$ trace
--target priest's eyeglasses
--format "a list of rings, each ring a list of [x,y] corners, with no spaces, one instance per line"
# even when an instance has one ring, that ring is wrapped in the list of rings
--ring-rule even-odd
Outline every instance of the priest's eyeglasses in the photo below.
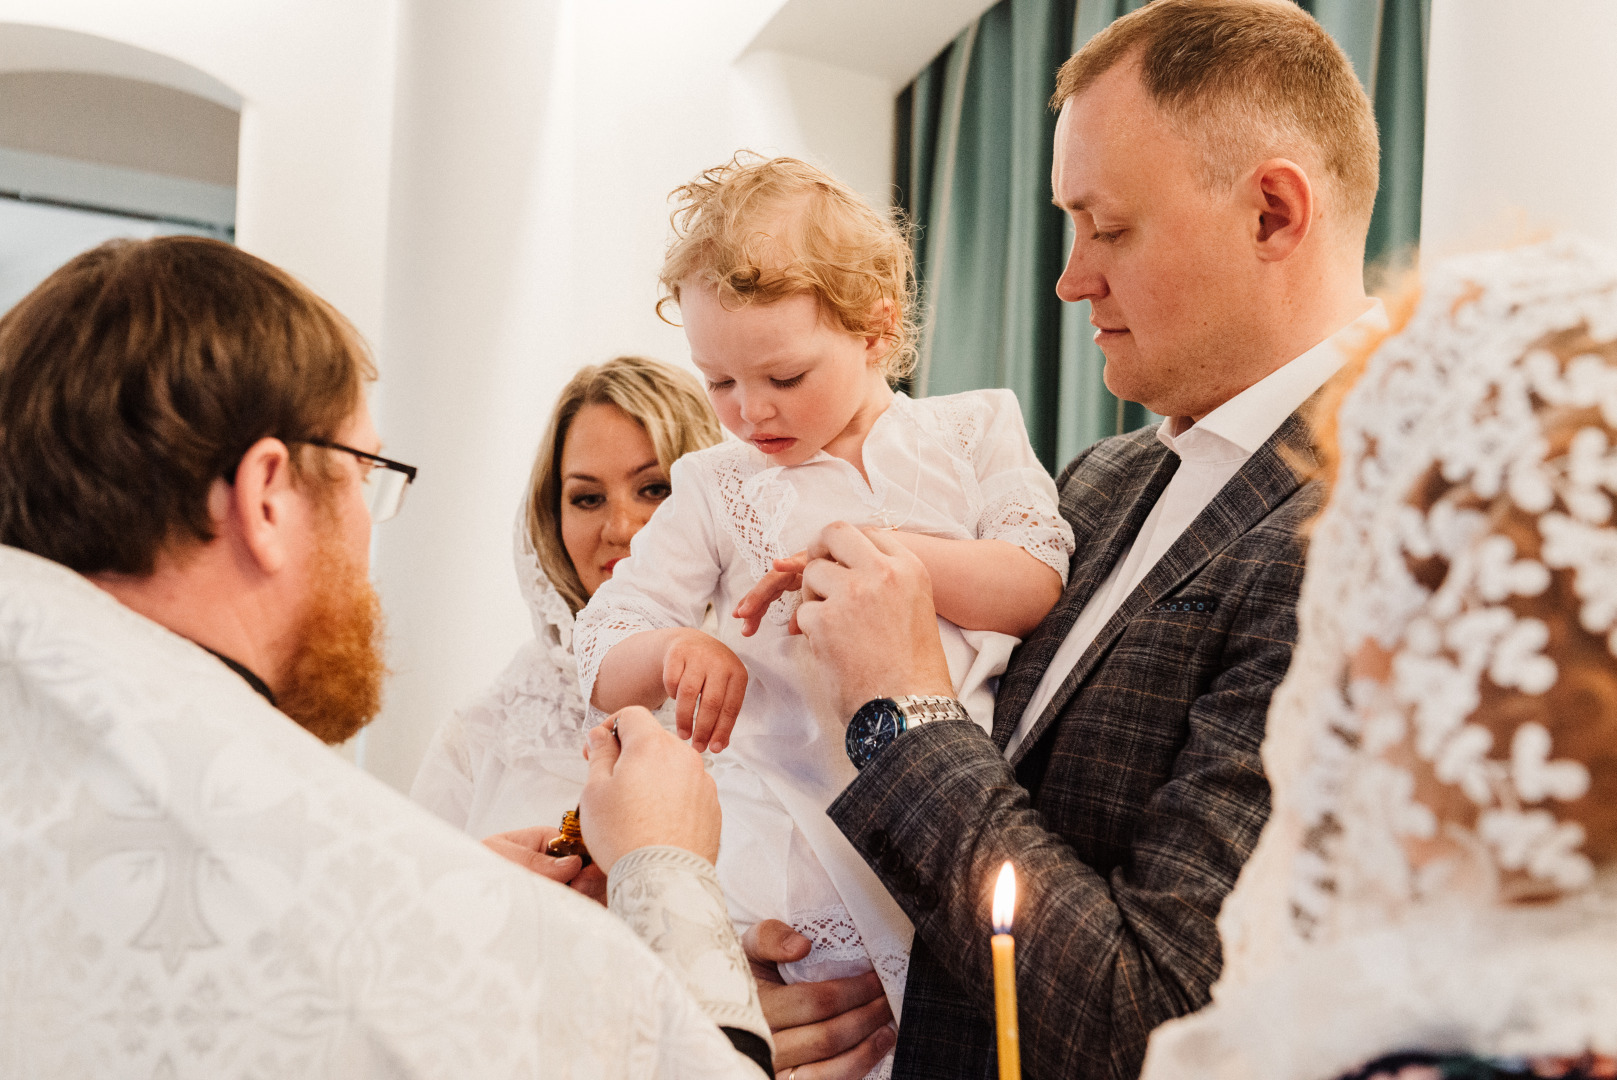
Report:
[[[380,523],[394,517],[401,507],[406,492],[418,473],[418,468],[334,442],[317,439],[304,439],[296,441],[353,455],[365,465],[362,480],[368,510],[373,523]]]

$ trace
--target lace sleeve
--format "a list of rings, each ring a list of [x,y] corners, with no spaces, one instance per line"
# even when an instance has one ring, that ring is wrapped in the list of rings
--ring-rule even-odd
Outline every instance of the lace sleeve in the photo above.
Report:
[[[704,1012],[718,1025],[749,1031],[772,1046],[769,1028],[762,1015],[755,982],[727,912],[714,866],[688,851],[666,846],[639,848],[620,858],[612,868],[609,883],[609,909],[633,929],[683,981]]]
[[[631,555],[616,566],[612,577],[602,584],[578,616],[573,634],[582,700],[593,701],[595,684],[603,659],[612,648],[629,637],[648,630],[701,626],[722,572],[718,535],[707,493],[708,474],[696,460],[700,453],[677,460],[671,472],[673,492],[631,542]]]
[[[1016,395],[1011,390],[985,390],[960,398],[974,398],[984,413],[973,426],[974,443],[967,447],[981,490],[983,507],[977,519],[977,539],[999,539],[1017,545],[1059,573],[1065,586],[1074,542],[1072,529],[1060,515],[1058,494],[1053,481],[1038,460],[1029,441]]]

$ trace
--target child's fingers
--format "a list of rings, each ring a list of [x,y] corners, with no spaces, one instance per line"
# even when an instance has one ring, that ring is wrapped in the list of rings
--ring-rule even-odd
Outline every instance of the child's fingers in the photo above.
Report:
[[[806,549],[784,558],[773,560],[772,564],[773,570],[793,574],[801,574],[808,561]]]
[[[720,752],[728,746],[733,729],[744,700],[748,678],[746,672],[742,671],[732,677],[727,687],[725,696],[720,706],[718,716],[709,749],[716,753]]]
[[[691,739],[693,735],[693,725],[701,692],[702,682],[700,674],[693,671],[687,666],[680,680],[676,694],[676,723],[679,736],[684,739]]]
[[[703,684],[700,703],[693,729],[692,747],[700,752],[709,748],[724,699],[729,678],[726,674],[714,672],[708,675]]]

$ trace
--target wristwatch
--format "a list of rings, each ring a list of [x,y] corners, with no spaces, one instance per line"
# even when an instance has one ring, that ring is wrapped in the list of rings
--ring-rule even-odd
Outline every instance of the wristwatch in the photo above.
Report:
[[[903,732],[928,722],[944,719],[971,720],[969,715],[959,701],[951,697],[935,696],[904,696],[895,698],[879,698],[867,702],[856,711],[847,728],[845,743],[846,752],[857,769],[862,769]]]

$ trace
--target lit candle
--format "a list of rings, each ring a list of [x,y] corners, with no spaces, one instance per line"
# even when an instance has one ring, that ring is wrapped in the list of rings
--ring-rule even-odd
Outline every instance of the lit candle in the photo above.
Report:
[[[1019,1039],[1015,982],[1014,940],[1010,933],[1015,903],[1015,877],[1011,862],[1006,861],[999,874],[992,903],[992,920],[994,932],[991,942],[994,968],[999,1070],[1000,1080],[1020,1080]]]

